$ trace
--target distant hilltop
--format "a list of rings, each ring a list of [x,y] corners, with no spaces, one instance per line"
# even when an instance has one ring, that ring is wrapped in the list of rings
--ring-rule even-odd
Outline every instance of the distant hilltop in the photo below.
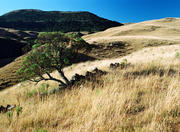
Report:
[[[43,31],[60,31],[64,32],[81,31],[85,31],[92,32],[101,31],[105,30],[109,28],[123,25],[121,23],[109,20],[99,17],[96,15],[92,13],[84,11],[73,12],[55,11],[45,11],[33,9],[21,9],[23,10],[18,10],[12,11],[1,16],[0,17],[0,27],[11,28],[17,29],[20,30]]]

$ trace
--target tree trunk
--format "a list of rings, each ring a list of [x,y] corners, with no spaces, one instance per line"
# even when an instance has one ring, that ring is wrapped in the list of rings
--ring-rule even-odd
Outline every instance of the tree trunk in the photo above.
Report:
[[[43,80],[51,80],[59,82],[61,85],[66,86],[67,84],[60,80],[52,77],[50,74],[51,73],[46,72],[46,74],[47,74],[49,78],[47,79],[48,78],[44,78],[42,77]]]
[[[71,83],[70,82],[64,74],[64,72],[60,69],[58,69],[58,71],[63,80],[65,81],[67,85]]]

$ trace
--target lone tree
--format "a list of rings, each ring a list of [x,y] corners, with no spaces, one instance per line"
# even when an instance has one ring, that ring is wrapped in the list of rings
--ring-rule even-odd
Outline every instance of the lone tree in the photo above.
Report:
[[[48,32],[44,33],[40,33],[38,36],[37,40],[34,42],[38,43],[32,46],[32,50],[24,60],[23,60],[21,68],[16,72],[20,75],[21,75],[23,80],[29,80],[37,83],[43,80],[47,81],[48,80],[52,80],[57,82],[62,86],[66,86],[71,84],[67,77],[65,75],[63,71],[63,69],[66,65],[70,65],[73,59],[75,58],[79,48],[86,47],[87,43],[82,39],[77,36],[79,35],[73,34],[69,35],[58,32]],[[53,70],[57,70],[62,79],[56,78],[55,78],[50,74]]]

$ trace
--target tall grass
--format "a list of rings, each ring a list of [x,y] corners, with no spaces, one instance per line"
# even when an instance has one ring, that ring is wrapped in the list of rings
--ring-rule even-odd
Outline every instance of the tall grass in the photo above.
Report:
[[[75,87],[71,90],[66,90],[59,93],[41,98],[39,94],[34,94],[34,96],[27,96],[28,89],[37,89],[43,85],[39,85],[35,86],[26,82],[17,88],[11,91],[12,97],[7,96],[11,93],[5,93],[1,95],[1,98],[7,99],[3,101],[1,99],[0,103],[15,103],[19,102],[19,106],[23,107],[18,116],[14,111],[10,119],[6,114],[0,114],[0,132],[30,132],[40,130],[51,132],[126,132],[131,132],[135,131],[140,132],[178,132],[180,128],[180,65],[179,60],[176,61],[169,61],[166,63],[157,63],[155,62],[138,65],[134,65],[124,70],[117,69],[116,71],[112,71],[107,75],[101,77],[101,83],[87,82],[79,87]],[[56,87],[58,85],[51,83],[50,88]]]

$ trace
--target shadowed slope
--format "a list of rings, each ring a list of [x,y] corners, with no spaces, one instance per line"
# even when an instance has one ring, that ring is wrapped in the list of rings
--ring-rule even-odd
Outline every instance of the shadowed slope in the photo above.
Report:
[[[15,59],[16,58],[20,56],[29,51],[31,46],[30,43],[36,38],[38,34],[37,32],[27,31],[23,31],[11,29],[5,28],[0,27],[0,60],[0,67],[1,67],[9,63]]]
[[[123,24],[105,19],[97,16],[89,12],[71,12],[51,11],[45,11],[30,9],[25,9],[23,10],[18,10],[7,13],[0,17],[0,27],[14,28],[17,29],[24,30],[43,31],[60,31],[64,32],[81,31],[90,31],[88,32],[95,31],[101,31],[111,27],[119,26],[123,25]]]

